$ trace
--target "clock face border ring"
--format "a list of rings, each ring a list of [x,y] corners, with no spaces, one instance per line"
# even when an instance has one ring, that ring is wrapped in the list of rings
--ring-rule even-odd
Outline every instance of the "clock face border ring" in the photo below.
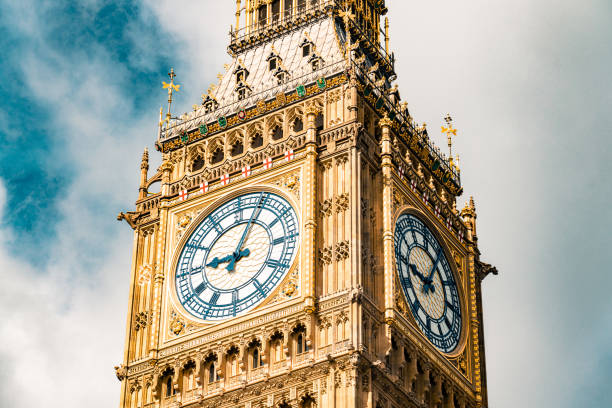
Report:
[[[416,326],[419,332],[427,341],[434,348],[448,358],[456,358],[464,353],[469,339],[468,333],[470,330],[470,317],[467,299],[462,279],[459,279],[460,275],[449,248],[453,244],[449,244],[449,240],[441,230],[430,220],[429,215],[418,208],[410,205],[403,205],[394,212],[392,220],[393,232],[400,217],[405,214],[410,214],[416,217],[426,225],[434,236],[438,241],[447,259],[456,284],[457,289],[461,306],[462,319],[461,324],[461,332],[460,339],[455,349],[450,353],[446,353],[440,350],[432,344],[424,333]],[[398,277],[398,269],[395,256],[392,256],[394,279]],[[406,298],[401,285],[397,288],[404,298]],[[406,312],[414,319],[411,311]]]
[[[212,321],[208,321],[200,319],[185,309],[178,297],[176,282],[176,271],[180,258],[182,252],[190,237],[204,220],[219,207],[239,196],[252,193],[267,192],[277,195],[286,200],[293,208],[297,217],[298,228],[300,233],[300,238],[296,252],[292,263],[283,279],[279,283],[273,293],[281,287],[298,266],[301,258],[301,238],[303,234],[302,216],[301,205],[298,204],[297,200],[285,191],[274,185],[264,183],[260,183],[255,185],[245,186],[229,192],[224,189],[220,189],[220,194],[209,202],[203,202],[205,209],[195,218],[190,223],[190,224],[176,244],[169,250],[173,252],[171,262],[166,265],[166,270],[165,279],[171,281],[167,287],[169,291],[169,301],[171,306],[180,314],[183,319],[205,325],[216,325],[225,323],[234,318]],[[249,312],[251,313],[255,312],[259,309],[266,306],[270,298],[270,295]],[[249,315],[249,313],[237,316],[235,318],[241,318]],[[184,208],[185,204],[181,203],[177,208]],[[211,197],[216,191],[207,194]],[[174,214],[181,213],[178,209]],[[302,285],[300,276],[300,286]],[[291,302],[296,299],[290,299]]]

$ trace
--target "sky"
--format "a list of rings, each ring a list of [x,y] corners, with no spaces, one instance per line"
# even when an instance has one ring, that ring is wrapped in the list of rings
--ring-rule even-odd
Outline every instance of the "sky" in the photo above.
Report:
[[[460,154],[464,194],[459,200],[460,207],[473,194],[477,206],[479,244],[483,260],[498,267],[500,274],[483,282],[486,354],[490,407],[612,407],[612,278],[610,262],[612,175],[610,130],[612,126],[612,4],[607,0],[517,0],[510,2],[475,0],[471,2],[388,0],[391,46],[395,53],[399,89],[415,120],[428,123],[431,137],[443,148],[446,140],[436,131],[450,112],[459,131],[454,150]],[[132,209],[138,192],[140,158],[145,147],[150,148],[153,169],[161,160],[153,149],[159,112],[166,96],[160,85],[172,66],[182,87],[176,101],[176,112],[189,111],[231,58],[226,54],[229,26],[234,23],[234,1],[192,0],[79,0],[0,0],[0,255],[0,406],[93,407],[118,406],[120,387],[113,370],[123,359],[132,240],[131,228],[115,220],[117,213]]]

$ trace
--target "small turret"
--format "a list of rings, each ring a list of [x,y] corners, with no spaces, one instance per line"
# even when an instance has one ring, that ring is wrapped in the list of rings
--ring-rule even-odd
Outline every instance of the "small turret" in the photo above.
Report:
[[[476,218],[477,218],[473,196],[471,196],[469,202],[461,211],[461,215],[466,223],[468,227],[470,237],[473,241],[477,241],[476,222]]]
[[[148,148],[145,147],[142,157],[141,166],[140,188],[139,189],[139,199],[147,198],[147,185],[149,165],[149,155]]]

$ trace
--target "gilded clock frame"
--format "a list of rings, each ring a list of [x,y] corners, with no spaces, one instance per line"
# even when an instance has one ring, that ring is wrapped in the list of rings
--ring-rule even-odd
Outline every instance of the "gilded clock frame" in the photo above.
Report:
[[[418,325],[411,311],[401,315],[408,318],[409,322],[416,328],[420,336],[431,346],[441,354],[449,359],[454,359],[464,354],[469,338],[468,334],[469,330],[469,314],[468,302],[466,297],[465,280],[459,272],[455,263],[453,255],[450,251],[451,244],[449,239],[445,238],[443,233],[434,222],[432,222],[429,215],[413,205],[402,205],[396,209],[393,215],[393,231],[395,232],[396,225],[400,216],[404,214],[410,214],[415,216],[427,226],[438,241],[445,255],[454,277],[458,293],[461,311],[461,330],[460,339],[455,350],[450,353],[446,353],[436,347],[422,331]],[[395,256],[392,256],[394,281],[398,283],[398,271]],[[397,288],[405,300],[406,298],[405,294],[401,288]]]
[[[203,211],[191,221],[190,225],[185,230],[182,236],[174,246],[171,261],[168,265],[168,274],[170,298],[169,306],[177,310],[181,317],[204,327],[208,327],[223,324],[232,319],[243,317],[249,313],[256,313],[267,307],[274,296],[287,282],[294,271],[299,268],[301,256],[301,240],[303,233],[302,213],[301,207],[291,195],[276,186],[266,183],[256,183],[258,184],[240,187],[233,191],[227,192],[224,188],[222,193],[207,203],[202,203]],[[300,234],[300,241],[292,263],[286,274],[277,286],[263,301],[253,308],[246,311],[235,317],[216,321],[209,321],[197,318],[187,311],[181,303],[178,298],[176,290],[176,271],[181,253],[188,240],[202,221],[217,208],[227,202],[241,195],[264,191],[279,195],[286,200],[293,208],[297,216]],[[301,298],[303,293],[301,288],[297,299]],[[299,279],[302,286],[302,278],[300,273]],[[181,212],[177,209],[176,214]],[[288,301],[293,301],[296,299],[292,299]]]

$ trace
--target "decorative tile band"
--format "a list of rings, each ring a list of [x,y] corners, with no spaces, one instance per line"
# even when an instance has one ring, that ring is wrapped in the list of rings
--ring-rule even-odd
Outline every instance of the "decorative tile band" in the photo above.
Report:
[[[183,132],[180,136],[167,141],[163,141],[156,146],[161,152],[166,153],[202,139],[213,134],[220,132],[241,124],[246,121],[298,102],[304,98],[313,96],[326,90],[334,88],[348,82],[347,74],[343,73],[329,79],[322,77],[317,80],[314,84],[307,86],[303,85],[299,85],[296,90],[287,94],[283,93],[277,94],[275,98],[269,101],[261,100],[253,107],[249,109],[241,109],[235,114],[229,117],[221,116],[214,122],[208,124],[204,124],[193,130],[188,132]]]

